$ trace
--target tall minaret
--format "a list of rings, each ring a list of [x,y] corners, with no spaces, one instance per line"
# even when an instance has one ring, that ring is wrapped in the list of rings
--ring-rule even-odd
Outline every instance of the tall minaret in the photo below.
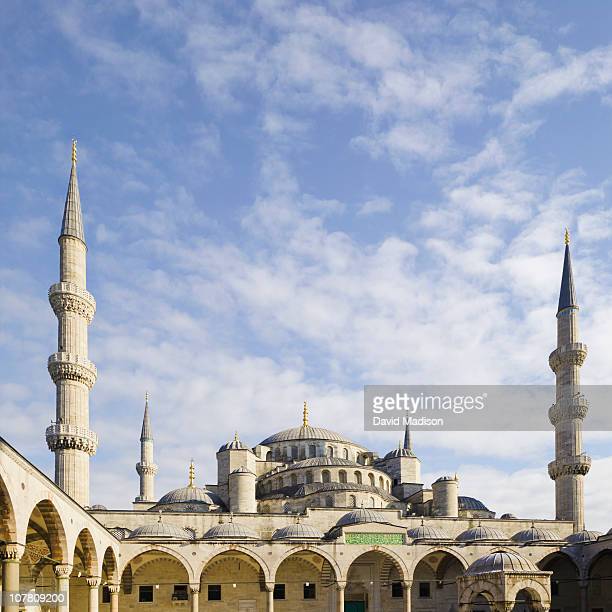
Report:
[[[60,236],[58,240],[60,248],[60,281],[49,288],[49,301],[58,320],[58,350],[48,358],[48,369],[56,388],[56,419],[46,431],[46,439],[50,450],[55,453],[55,483],[82,506],[89,506],[89,458],[95,454],[98,442],[96,434],[89,430],[89,392],[95,383],[97,374],[95,365],[88,359],[88,327],[94,316],[96,304],[94,298],[86,289],[86,249],[76,168],[77,162],[76,143],[73,139],[72,146],[72,164]]]
[[[150,502],[155,501],[154,492],[154,478],[158,470],[158,466],[154,464],[153,449],[153,441],[152,432],[149,414],[148,397],[148,392],[145,395],[145,404],[142,428],[140,437],[141,449],[141,458],[140,462],[136,464],[136,470],[140,477],[140,495],[134,500],[137,502]]]
[[[590,469],[591,459],[582,451],[582,423],[588,411],[588,405],[585,398],[580,392],[580,369],[586,357],[588,347],[579,341],[578,326],[578,309],[573,278],[569,242],[569,234],[566,229],[565,238],[565,254],[557,316],[557,348],[549,356],[549,364],[556,376],[556,400],[549,412],[549,418],[555,429],[555,460],[548,465],[548,473],[555,482],[556,519],[573,521],[575,531],[584,530],[584,477]]]

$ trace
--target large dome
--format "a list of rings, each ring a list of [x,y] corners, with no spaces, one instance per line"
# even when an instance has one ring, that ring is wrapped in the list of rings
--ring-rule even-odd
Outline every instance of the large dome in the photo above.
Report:
[[[470,576],[494,572],[524,572],[528,573],[540,571],[532,562],[518,554],[513,552],[503,551],[498,551],[486,555],[478,559],[471,564],[466,571],[465,575]]]
[[[497,528],[479,525],[479,526],[466,530],[457,536],[456,540],[458,541],[467,542],[483,540],[508,540],[507,536]]]
[[[159,521],[156,523],[149,524],[138,527],[131,532],[127,538],[128,539],[169,539],[182,540],[193,539],[193,533],[176,526]]]
[[[339,442],[355,445],[356,444],[340,434],[324,428],[314,427],[307,425],[303,426],[287,429],[270,436],[261,442],[262,445],[267,445],[282,442],[310,440],[319,440]]]
[[[483,502],[475,498],[467,496],[458,496],[459,509],[463,510],[482,511],[490,512]]]

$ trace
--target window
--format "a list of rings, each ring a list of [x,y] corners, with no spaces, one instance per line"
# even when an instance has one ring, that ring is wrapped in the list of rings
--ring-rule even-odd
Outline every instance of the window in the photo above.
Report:
[[[346,483],[347,481],[347,474],[345,470],[340,470],[339,473],[339,482],[342,483]]]
[[[374,474],[370,473],[369,472],[368,477],[370,486],[375,486],[375,478]]]
[[[308,484],[313,483],[313,475],[311,471],[307,471],[306,474],[306,483]]]
[[[349,495],[349,507],[356,508],[357,506],[356,496],[354,495]]]
[[[102,589],[102,603],[110,603],[111,598],[110,597],[110,591],[108,587],[109,586],[103,586]]]
[[[397,581],[393,581],[391,587],[391,594],[392,598],[403,598],[403,586],[402,582]]]
[[[325,506],[328,507],[334,507],[334,502],[332,497],[330,496],[326,496],[325,499]]]
[[[298,458],[298,446],[292,446],[291,449],[291,458],[295,460],[299,459]]]
[[[370,507],[374,508],[375,506],[375,501],[373,497],[370,497]]]
[[[275,450],[274,448],[274,457],[276,461],[279,461],[281,458],[281,453],[280,448],[276,448]]]
[[[268,451],[266,455],[266,461],[272,461],[273,459],[273,455],[272,451]]]
[[[188,589],[187,585],[183,584],[174,585],[172,596],[172,601],[186,601],[189,599],[188,594]]]
[[[286,598],[285,593],[285,584],[275,584],[274,586],[273,597],[274,599],[278,599],[283,600]]]
[[[331,478],[330,475],[330,471],[328,470],[323,470],[322,473],[322,482],[325,483],[330,483]]]
[[[327,456],[331,458],[335,457],[334,456],[334,448],[330,446],[328,446],[327,449]]]
[[[139,587],[139,596],[138,601],[141,603],[151,603],[154,601],[153,596],[153,585],[143,585]]]
[[[291,477],[291,485],[293,485],[293,486],[297,485],[297,476],[296,474],[292,474]]]
[[[431,586],[429,582],[419,582],[419,598],[430,598],[431,596]]]
[[[312,444],[310,445],[309,446],[309,456],[312,457],[316,457],[317,455],[317,449],[316,445]]]
[[[221,584],[208,584],[208,601],[221,601]]]
[[[346,460],[350,459],[349,458],[349,452],[347,448],[344,448],[343,451],[343,458]]]
[[[358,484],[362,484],[362,476],[361,472],[357,471],[356,470],[354,474],[355,476],[355,482]]]
[[[379,479],[379,488],[384,490],[384,480],[382,476],[380,476]]]
[[[306,457],[306,448],[305,446],[301,446],[299,449],[299,458],[301,459],[305,459]]]
[[[303,594],[303,598],[306,599],[316,599],[316,585],[312,583],[306,582],[308,583],[304,583]]]

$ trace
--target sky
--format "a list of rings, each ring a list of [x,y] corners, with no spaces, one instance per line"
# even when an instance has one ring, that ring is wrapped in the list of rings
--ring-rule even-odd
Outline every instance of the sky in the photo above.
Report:
[[[92,503],[127,509],[138,492],[139,437],[145,390],[149,392],[160,494],[186,484],[189,459],[195,459],[198,483],[216,482],[215,451],[237,431],[252,447],[273,432],[301,424],[302,402],[308,399],[312,424],[337,430],[383,454],[396,446],[399,434],[363,432],[362,400],[364,384],[553,384],[547,357],[556,345],[556,305],[562,268],[564,227],[570,228],[583,340],[590,350],[582,372],[586,384],[610,384],[609,348],[612,342],[611,211],[609,207],[612,129],[612,4],[604,2],[527,1],[353,2],[109,0],[103,3],[5,0],[0,21],[0,215],[5,237],[0,272],[0,435],[51,476],[54,457],[46,448],[43,431],[54,415],[55,390],[46,370],[46,357],[56,350],[57,324],[45,294],[58,277],[58,237],[69,172],[71,138],[78,138],[78,170],[88,252],[88,287],[98,302],[90,334],[90,357],[98,366],[98,380],[91,394],[91,427],[101,438],[92,466]],[[461,494],[477,497],[498,513],[511,512],[520,517],[554,518],[554,486],[545,469],[554,454],[552,432],[413,433],[426,487],[441,474],[458,472]],[[594,462],[586,481],[587,526],[607,532],[612,501],[612,433],[585,432],[585,445]]]

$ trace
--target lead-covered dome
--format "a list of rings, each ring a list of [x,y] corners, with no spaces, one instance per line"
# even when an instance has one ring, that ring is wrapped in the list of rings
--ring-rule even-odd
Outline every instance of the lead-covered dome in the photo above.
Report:
[[[340,442],[354,445],[356,444],[340,434],[324,428],[307,425],[306,426],[296,427],[284,430],[274,434],[268,437],[261,442],[262,445],[269,445],[274,443],[305,440],[318,440]]]
[[[210,528],[204,535],[204,539],[241,539],[245,538],[250,539],[257,539],[260,537],[251,529],[241,524],[231,521],[227,523],[220,523]]]
[[[221,452],[229,450],[252,450],[239,439],[238,432],[235,432],[234,439],[224,444],[219,448],[218,452]]]
[[[476,498],[468,496],[458,496],[459,510],[483,511],[490,512],[484,503]]]
[[[456,541],[469,542],[483,540],[507,540],[507,536],[499,529],[492,527],[478,525],[477,527],[471,528],[466,530],[457,536]]]
[[[385,523],[387,522],[385,518],[381,513],[365,508],[359,508],[348,513],[342,516],[337,523],[338,527],[362,523]]]
[[[565,538],[565,541],[571,544],[575,544],[596,541],[602,534],[601,532],[588,530],[584,530],[571,534]]]
[[[486,555],[478,559],[468,567],[465,573],[466,577],[494,572],[513,572],[526,573],[539,572],[538,568],[529,560],[516,553],[507,551],[497,551]]]
[[[315,527],[307,524],[300,523],[296,523],[276,530],[272,536],[272,540],[282,540],[289,539],[293,540],[314,539],[321,539],[325,536],[322,531]]]
[[[203,488],[194,486],[186,486],[171,491],[162,496],[157,505],[162,505],[180,503],[202,503],[210,505],[214,505],[215,503],[210,495],[210,492]]]
[[[444,530],[439,527],[422,524],[419,526],[408,530],[407,535],[414,540],[442,540],[451,539],[449,535]]]
[[[559,541],[559,536],[555,531],[548,529],[536,527],[532,525],[530,528],[518,532],[512,536],[512,540],[518,543],[528,543],[546,541]]]
[[[127,539],[158,539],[185,540],[194,538],[194,534],[187,530],[174,525],[160,522],[144,525],[136,528],[128,535]]]

